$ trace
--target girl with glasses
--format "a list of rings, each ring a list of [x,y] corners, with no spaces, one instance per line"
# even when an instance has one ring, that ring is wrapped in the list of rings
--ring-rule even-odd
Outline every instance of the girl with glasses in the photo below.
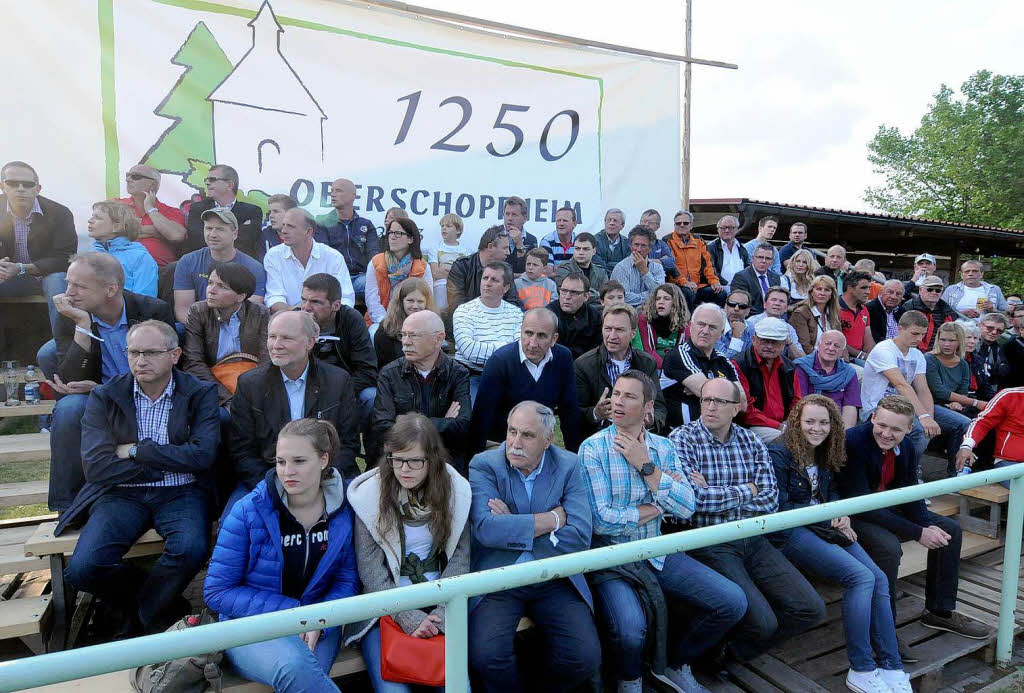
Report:
[[[310,418],[291,421],[283,427],[277,439],[276,464],[253,491],[236,503],[221,526],[204,585],[205,603],[226,620],[340,599],[357,594],[359,582],[353,545],[352,512],[346,501],[342,475],[328,463],[341,442],[332,423]],[[303,691],[338,692],[328,673],[340,648],[341,629],[334,627],[227,649],[225,658],[242,677],[271,686],[278,692]]]
[[[367,266],[366,275],[365,297],[367,309],[366,320],[372,337],[385,316],[392,291],[403,281],[411,277],[423,278],[432,287],[433,281],[429,265],[423,256],[421,248],[421,234],[415,222],[407,218],[394,218],[386,228],[386,250],[373,256]]]
[[[448,462],[449,456],[433,423],[419,412],[399,415],[384,442],[384,452],[378,465],[356,478],[349,487],[349,499],[356,514],[355,529],[359,577],[367,593],[459,575],[469,571],[470,533],[468,519],[471,501],[470,485]],[[411,690],[408,685],[382,680],[381,626],[376,618],[346,626],[345,637],[346,646],[358,640],[375,693],[404,693]],[[414,609],[393,614],[393,619],[407,636],[428,639],[444,633],[445,610],[443,604],[426,611]]]

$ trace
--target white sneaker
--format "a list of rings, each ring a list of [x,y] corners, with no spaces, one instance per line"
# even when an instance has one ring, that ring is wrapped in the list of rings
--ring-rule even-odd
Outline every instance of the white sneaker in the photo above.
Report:
[[[670,679],[686,693],[711,693],[708,689],[699,684],[694,677],[690,665],[683,665],[677,669],[673,668],[666,668],[665,673]]]
[[[891,693],[892,690],[881,677],[880,670],[876,669],[869,672],[857,672],[850,668],[846,678],[846,686],[852,691],[859,693]]]
[[[889,687],[893,693],[913,693],[909,675],[903,670],[891,670],[879,669],[880,674],[882,679]]]
[[[642,683],[642,679],[638,678],[630,681],[625,681],[619,680],[617,688],[617,693],[642,693],[643,688]]]

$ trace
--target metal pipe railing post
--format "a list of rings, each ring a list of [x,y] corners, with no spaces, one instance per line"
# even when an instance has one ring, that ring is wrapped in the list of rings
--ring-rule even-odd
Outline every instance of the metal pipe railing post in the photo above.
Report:
[[[468,598],[464,595],[457,595],[446,603],[445,616],[445,693],[467,693],[469,680],[468,667]]]
[[[998,630],[996,656],[997,664],[1002,667],[1008,666],[1012,656],[1015,626],[1015,612],[1018,589],[1018,578],[1020,566],[1022,534],[1024,530],[1024,477],[1016,477],[1010,480],[1010,494],[1005,541]]]

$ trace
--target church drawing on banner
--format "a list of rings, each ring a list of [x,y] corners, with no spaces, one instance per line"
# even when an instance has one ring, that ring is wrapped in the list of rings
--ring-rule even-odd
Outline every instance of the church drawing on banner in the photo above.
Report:
[[[319,151],[321,162],[325,155],[324,122],[328,117],[281,51],[281,38],[284,31],[277,19],[269,2],[264,1],[256,17],[247,24],[252,28],[252,46],[207,98],[212,104],[214,158],[216,162],[230,163],[249,187],[272,189],[289,175],[308,166],[311,155]]]

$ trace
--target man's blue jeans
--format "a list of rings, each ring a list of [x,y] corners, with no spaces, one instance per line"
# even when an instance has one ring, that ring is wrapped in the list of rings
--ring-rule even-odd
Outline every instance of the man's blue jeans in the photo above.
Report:
[[[72,394],[64,396],[56,402],[52,417],[50,440],[51,449],[48,506],[51,511],[62,512],[69,507],[85,481],[81,456],[81,446],[82,422],[89,394]]]
[[[382,680],[381,675],[381,642],[380,627],[377,623],[361,639],[360,644],[367,673],[370,679],[374,693],[411,693],[413,687],[407,684]],[[444,687],[437,687],[415,686],[416,691],[431,691],[437,693],[443,693]]]
[[[872,647],[879,657],[881,668],[890,670],[901,669],[887,578],[857,542],[846,548],[825,541],[803,526],[793,529],[781,552],[803,572],[810,573],[843,585],[842,613],[848,657],[853,671],[870,672],[876,668]]]
[[[688,606],[692,616],[686,624],[672,624],[668,653],[668,666],[675,668],[694,662],[700,654],[714,647],[743,616],[747,608],[747,599],[739,586],[684,553],[680,552],[667,556],[662,571],[654,570],[666,599],[671,602],[679,601]],[[632,586],[622,578],[601,582],[593,587],[598,616],[609,647],[606,653],[612,656],[607,663],[618,681],[630,681],[640,678],[643,672],[643,653],[648,624],[641,603]]]
[[[365,272],[357,274],[350,274],[356,301],[357,304],[365,304],[365,292],[366,276]]]
[[[113,487],[94,502],[89,511],[89,517],[65,572],[66,580],[77,589],[86,591],[111,604],[121,604],[137,609],[139,621],[146,626],[179,596],[196,574],[208,556],[210,531],[210,512],[208,495],[194,484],[171,487]],[[155,529],[164,539],[164,550],[148,575],[122,559],[138,538],[150,528]]]
[[[745,615],[731,632],[730,641],[734,651],[739,658],[748,660],[783,642],[790,637],[813,627],[825,619],[825,606],[817,592],[779,550],[774,547],[761,535],[690,551],[692,556],[739,586],[746,596],[748,605]]]
[[[49,274],[42,277],[31,275],[21,275],[0,283],[0,297],[14,297],[38,295],[44,295],[47,299],[48,316],[51,328],[51,335],[56,333],[59,314],[53,304],[53,296],[65,292],[67,288],[66,275],[63,271]]]
[[[947,460],[947,476],[951,477],[956,475],[955,458],[971,420],[958,412],[953,411],[942,405],[934,405],[934,420],[939,426],[945,442],[945,449]],[[915,448],[918,458],[924,454],[929,442],[919,419],[915,418],[912,430],[907,434],[906,438]]]
[[[365,434],[369,428],[369,423],[377,392],[377,387],[368,387],[358,392],[359,403],[361,408],[360,419],[360,431]]]
[[[292,693],[335,692],[340,691],[329,677],[328,673],[339,650],[341,635],[341,628],[329,628],[322,634],[313,652],[298,635],[289,636],[227,649],[225,654],[233,669],[244,678],[270,686],[279,693]]]

